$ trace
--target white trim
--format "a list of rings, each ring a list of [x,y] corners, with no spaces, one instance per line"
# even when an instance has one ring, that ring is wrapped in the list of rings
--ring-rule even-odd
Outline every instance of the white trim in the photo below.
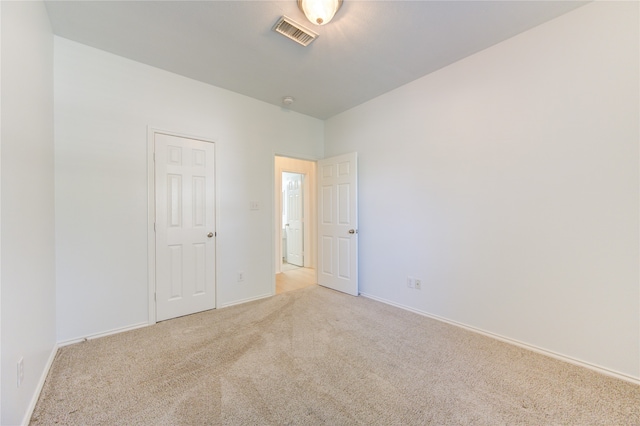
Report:
[[[278,222],[282,219],[279,219],[276,210],[277,201],[276,196],[276,188],[278,183],[276,176],[276,158],[277,154],[274,154],[272,158],[272,169],[271,178],[272,182],[271,199],[271,207],[272,221],[271,244],[270,246],[272,251],[271,256],[271,269],[272,291],[271,295],[276,295],[277,280],[276,275],[282,272],[278,262],[276,257],[281,255],[276,248],[276,242],[278,238],[282,239],[281,231],[278,231]]]
[[[147,132],[147,175],[148,203],[147,208],[148,212],[147,231],[147,244],[148,280],[148,325],[156,324],[155,282],[156,280],[155,275],[156,268],[155,237],[155,168],[154,164],[155,148],[154,142],[156,130],[152,127],[148,127]]]
[[[54,345],[48,359],[46,363],[31,400],[24,417],[21,423],[21,425],[25,426],[29,425],[34,410],[44,386],[46,380],[48,376],[50,370],[56,357],[59,346],[58,345]]]
[[[58,342],[57,346],[62,347],[74,344],[83,342],[88,340],[92,340],[104,337],[111,335],[117,334],[153,325],[146,322],[135,324],[129,326],[113,329],[107,331],[94,334],[83,337],[70,339],[64,341]]]
[[[292,159],[305,161],[316,162],[322,159],[322,157],[319,157],[313,156],[297,153],[290,153],[274,152],[273,154],[274,158],[274,162],[276,156],[279,157],[283,157]]]
[[[640,386],[640,377],[635,377],[600,366],[561,354],[533,345],[514,339],[506,337],[471,326],[451,320],[390,301],[386,299],[364,293],[359,293],[364,297],[374,300],[442,322],[455,326],[507,343],[568,363],[595,371],[596,372],[635,384]]]
[[[0,148],[2,145],[2,134],[1,127],[2,129],[1,118],[2,117],[1,110],[2,112],[1,104],[2,106],[1,95],[0,98]],[[2,339],[1,337],[2,323],[1,319],[2,317],[0,314],[0,354],[2,354]],[[2,417],[2,386],[0,386],[0,420]],[[1,273],[0,275],[0,305],[1,307],[2,295],[2,286]],[[0,82],[2,81],[1,76],[2,64],[2,56],[0,53]],[[2,21],[2,1],[0,1],[0,24]],[[0,191],[0,224],[2,223],[1,218],[1,214],[2,210],[1,205],[1,189]],[[0,243],[0,266],[2,263],[1,248],[2,244]],[[1,183],[2,179],[1,166],[0,167],[0,188],[2,187]],[[2,377],[2,366],[0,361],[0,377]],[[2,45],[1,40],[2,36],[1,35],[2,31],[0,31],[0,46]],[[0,152],[0,165],[2,164],[1,159],[1,149]],[[0,233],[0,242],[2,241],[1,232]],[[55,175],[55,168],[54,170],[54,177]],[[54,212],[55,210],[55,204],[54,206]],[[55,246],[55,240],[54,242],[54,248]],[[54,189],[55,192],[55,186]],[[55,251],[54,254],[55,257]],[[55,274],[54,277],[55,280]]]
[[[218,309],[225,308],[250,302],[267,298],[274,296],[270,293],[258,296],[239,300],[224,304],[218,306]]]
[[[166,130],[151,126],[147,126],[147,204],[148,217],[147,224],[147,250],[148,272],[148,325],[152,325],[156,323],[156,312],[155,287],[156,279],[155,275],[156,269],[155,232],[154,228],[155,222],[155,166],[154,162],[155,150],[155,134],[163,134],[171,136],[193,139],[214,144],[214,148],[218,146],[217,138],[211,138],[185,133]],[[219,228],[219,183],[216,175],[217,171],[215,164],[218,158],[214,157],[214,180],[215,204],[214,209],[216,237]],[[217,242],[217,237],[214,242],[216,246],[215,273],[215,303],[214,308],[218,308],[218,281],[217,255],[218,251]]]

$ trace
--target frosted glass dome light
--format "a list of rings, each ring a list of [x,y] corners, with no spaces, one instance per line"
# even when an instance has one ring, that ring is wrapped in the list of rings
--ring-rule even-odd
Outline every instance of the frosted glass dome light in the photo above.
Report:
[[[331,21],[335,14],[340,8],[342,4],[342,0],[298,0],[298,5],[310,22],[317,25],[324,25]]]

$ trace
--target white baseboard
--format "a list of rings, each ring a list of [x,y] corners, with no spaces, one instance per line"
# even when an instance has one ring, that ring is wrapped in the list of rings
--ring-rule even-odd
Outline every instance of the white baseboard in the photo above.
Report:
[[[217,306],[218,309],[229,307],[246,303],[266,298],[273,296],[273,294],[269,293],[270,294],[266,294],[254,297],[239,300],[224,304]]]
[[[471,326],[413,308],[375,296],[364,293],[359,293],[364,297],[374,300],[436,320],[468,330],[507,343],[562,361],[598,372],[598,373],[613,377],[638,385],[640,385],[640,377],[635,377],[603,367],[535,346],[530,344],[506,337]]]
[[[111,335],[133,330],[151,325],[153,325],[146,322],[140,323],[129,326],[119,328],[110,330],[103,332],[90,335],[83,337],[76,338],[58,342],[58,347],[62,347],[81,342],[95,339]]]
[[[55,359],[59,347],[56,343],[53,347],[49,356],[37,385],[35,391],[21,424],[23,426],[28,426],[30,422],[32,415],[41,393],[47,377]]]

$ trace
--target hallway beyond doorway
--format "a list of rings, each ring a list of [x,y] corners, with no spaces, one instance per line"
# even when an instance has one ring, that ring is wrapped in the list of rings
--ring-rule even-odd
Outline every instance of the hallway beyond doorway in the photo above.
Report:
[[[281,273],[276,274],[276,294],[280,294],[286,292],[300,289],[314,285],[316,285],[316,269],[300,267],[294,267],[283,262]]]
[[[274,226],[275,244],[274,269],[276,274],[280,274],[283,263],[288,260],[288,239],[287,230],[292,224],[285,212],[288,210],[286,192],[283,186],[283,174],[297,174],[302,177],[301,181],[300,194],[302,201],[300,223],[296,225],[300,227],[301,240],[297,240],[301,246],[299,252],[299,257],[291,262],[308,268],[316,269],[317,231],[317,196],[316,165],[315,161],[305,160],[288,157],[276,156],[274,158]]]

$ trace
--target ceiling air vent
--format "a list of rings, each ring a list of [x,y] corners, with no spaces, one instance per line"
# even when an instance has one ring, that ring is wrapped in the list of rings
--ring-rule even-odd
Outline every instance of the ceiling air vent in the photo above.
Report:
[[[274,31],[279,33],[304,46],[308,46],[312,42],[320,35],[306,28],[300,24],[285,16],[282,16],[278,21],[273,28]]]

